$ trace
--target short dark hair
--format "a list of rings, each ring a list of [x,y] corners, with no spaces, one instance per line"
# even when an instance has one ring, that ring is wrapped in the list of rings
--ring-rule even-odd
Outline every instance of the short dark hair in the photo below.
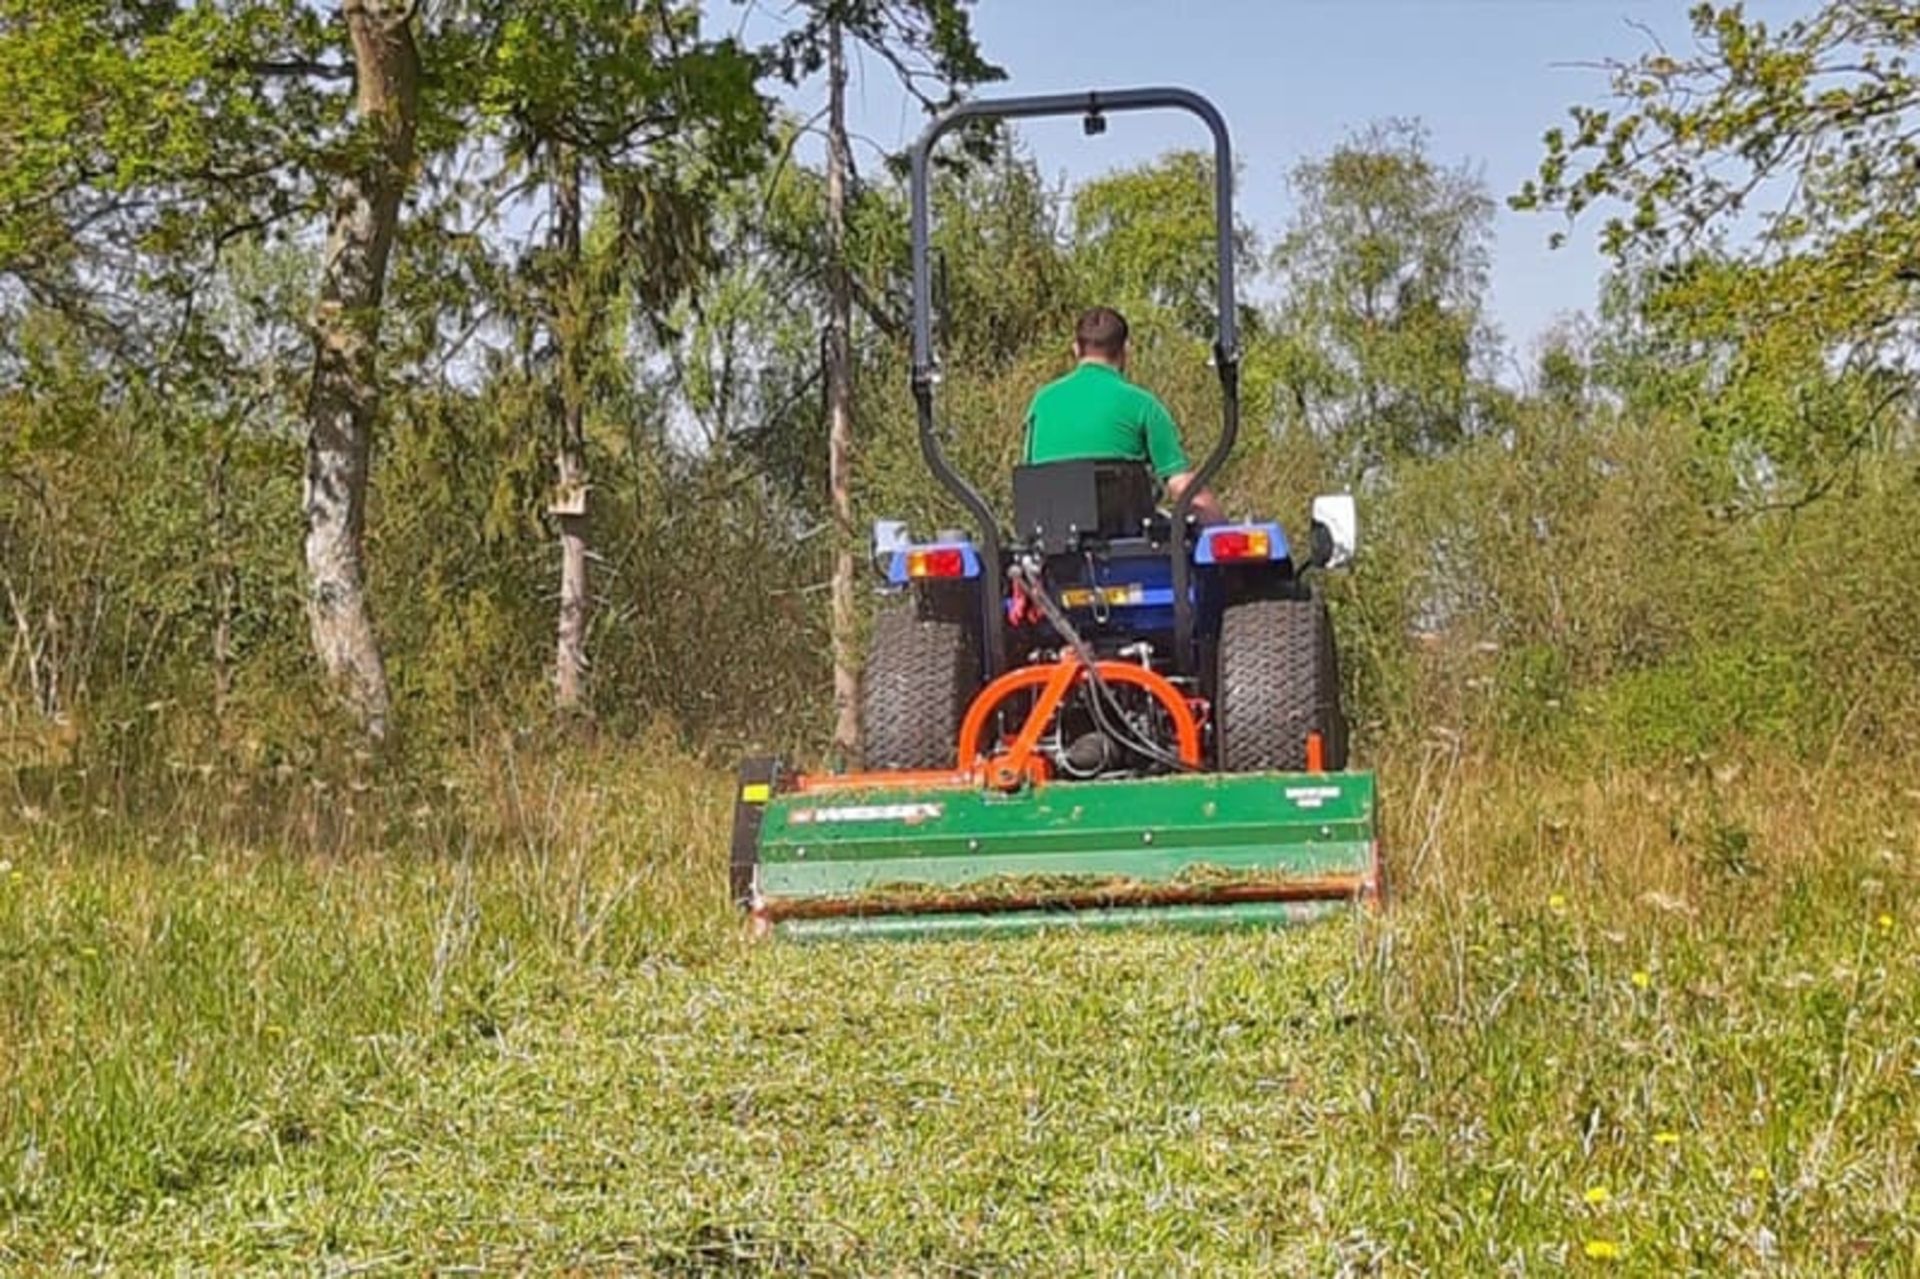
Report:
[[[1108,358],[1118,357],[1126,347],[1129,336],[1129,327],[1125,318],[1114,309],[1102,306],[1086,310],[1078,319],[1075,330],[1076,343],[1082,355],[1096,355]]]

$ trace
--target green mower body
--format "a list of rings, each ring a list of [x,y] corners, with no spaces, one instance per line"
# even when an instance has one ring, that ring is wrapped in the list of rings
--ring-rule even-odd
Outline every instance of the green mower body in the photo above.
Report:
[[[735,891],[760,928],[790,938],[925,937],[1143,925],[1192,929],[1263,927],[1306,921],[1377,900],[1381,889],[1375,834],[1375,785],[1371,773],[1216,774],[1054,783],[1005,794],[976,788],[912,786],[783,791],[779,767],[760,760],[743,770],[734,835]]]

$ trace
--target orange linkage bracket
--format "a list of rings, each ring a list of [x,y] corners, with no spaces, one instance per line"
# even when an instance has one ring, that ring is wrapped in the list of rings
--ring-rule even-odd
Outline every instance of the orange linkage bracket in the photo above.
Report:
[[[1073,687],[1088,678],[1087,666],[1070,652],[1051,664],[1020,668],[998,677],[977,695],[967,711],[959,735],[954,770],[875,772],[800,776],[794,782],[800,792],[845,792],[885,786],[954,789],[984,786],[1008,792],[1051,779],[1049,762],[1035,750]],[[1201,767],[1201,732],[1193,705],[1165,677],[1134,663],[1108,660],[1098,662],[1097,671],[1104,682],[1142,688],[1163,707],[1175,728],[1178,759],[1192,768]],[[1019,732],[1003,751],[987,740],[993,715],[1008,698],[1031,691],[1036,697]]]
[[[957,758],[961,769],[978,769],[982,783],[995,789],[1012,791],[1027,783],[1046,780],[1049,773],[1045,759],[1033,754],[1040,738],[1054,720],[1070,689],[1088,677],[1087,666],[1070,652],[1051,665],[1022,668],[1000,676],[979,693],[968,710],[959,735]],[[1099,661],[1096,672],[1104,682],[1140,687],[1154,697],[1168,714],[1175,729],[1178,755],[1182,762],[1197,768],[1201,763],[1200,731],[1191,705],[1167,679],[1142,666],[1122,661]],[[993,715],[1009,697],[1031,691],[1037,695],[1020,731],[1005,751],[989,755],[984,738]]]

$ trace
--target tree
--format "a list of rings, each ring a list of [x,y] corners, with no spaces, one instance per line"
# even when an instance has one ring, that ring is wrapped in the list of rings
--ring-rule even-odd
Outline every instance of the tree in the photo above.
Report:
[[[1003,375],[1012,366],[1040,351],[1055,361],[1065,356],[1071,321],[1084,306],[1078,297],[1090,287],[1082,277],[1089,274],[1062,232],[1068,201],[1044,181],[1034,160],[1010,141],[986,161],[957,165],[936,184],[933,238],[938,265],[936,294],[943,364],[958,372],[961,366],[982,376]],[[905,234],[900,235],[901,267],[904,274]],[[904,208],[892,215],[903,221]]]
[[[160,384],[198,342],[194,301],[230,244],[295,225],[321,211],[320,172],[341,161],[342,86],[353,73],[339,56],[337,31],[315,10],[294,0],[266,0],[223,6],[105,0],[80,5],[56,0],[0,0],[0,314],[17,322],[23,305],[42,307],[83,326],[123,377],[138,373]],[[14,325],[0,326],[0,354],[10,351]]]
[[[419,57],[410,7],[383,0],[344,0],[333,20],[296,0],[266,0],[228,5],[110,2],[78,6],[10,0],[0,18],[0,70],[11,109],[0,130],[9,140],[7,212],[0,215],[0,274],[24,297],[89,328],[119,379],[164,393],[226,363],[227,347],[208,328],[202,298],[230,245],[325,225],[326,247],[312,332],[313,372],[307,396],[306,532],[307,600],[313,646],[323,669],[373,736],[383,734],[389,706],[384,671],[366,604],[362,548],[369,444],[379,400],[376,360],[382,292],[402,194],[411,178],[419,105]]]
[[[1150,164],[1095,179],[1074,192],[1072,211],[1076,251],[1087,282],[1088,302],[1104,300],[1131,313],[1150,310],[1166,313],[1177,326],[1197,337],[1211,340],[1217,329],[1217,260],[1212,157],[1196,151],[1175,151]],[[1236,228],[1236,251],[1242,263],[1237,279],[1251,276],[1256,243],[1249,228]]]
[[[701,39],[697,5],[650,0],[577,0],[538,6],[472,2],[424,9],[401,0],[345,0],[335,9],[289,0],[212,4],[0,0],[0,86],[19,89],[0,109],[9,161],[0,183],[0,299],[53,307],[94,331],[127,382],[204,385],[195,370],[229,367],[232,343],[208,328],[203,300],[227,246],[322,231],[325,244],[312,322],[304,504],[309,630],[323,672],[374,737],[385,733],[390,699],[368,599],[364,538],[372,451],[384,384],[411,353],[419,376],[441,377],[458,341],[437,326],[454,311],[480,325],[472,300],[431,282],[434,272],[455,267],[462,283],[503,279],[484,240],[506,208],[544,184],[554,214],[545,250],[534,255],[535,287],[505,301],[508,311],[536,299],[546,335],[543,359],[561,495],[555,503],[563,550],[557,695],[564,706],[580,701],[587,616],[585,404],[608,296],[622,290],[642,312],[659,317],[702,263],[702,195],[741,172],[762,151],[768,119],[753,82],[760,64],[733,42]],[[415,266],[402,329],[386,324],[390,266]],[[596,199],[607,216],[606,253],[590,265],[582,248]],[[411,243],[400,245],[403,199],[416,192]],[[474,237],[453,220],[464,215],[483,229]]]
[[[414,158],[420,111],[421,61],[413,30],[413,5],[392,0],[343,0],[342,9],[355,64],[355,109],[361,123],[360,145],[336,182],[314,321],[312,378],[307,404],[308,446],[303,502],[306,518],[307,605],[314,647],[328,680],[337,686],[371,737],[384,736],[391,705],[382,654],[373,629],[365,578],[364,533],[371,444],[379,407],[378,359],[381,312],[389,259]]]
[[[1432,453],[1474,433],[1482,405],[1478,367],[1495,342],[1483,310],[1488,282],[1492,205],[1481,181],[1469,169],[1441,167],[1428,153],[1425,131],[1414,122],[1374,124],[1323,157],[1300,164],[1292,178],[1298,209],[1273,258],[1285,292],[1279,314],[1281,413],[1333,441],[1355,475],[1405,453]]]
[[[560,539],[560,582],[555,651],[555,706],[568,714],[584,707],[587,673],[589,484],[586,415],[593,365],[610,336],[606,322],[614,292],[624,284],[642,314],[656,324],[709,265],[707,226],[718,187],[750,170],[762,156],[769,122],[766,104],[754,88],[755,62],[735,41],[702,36],[698,5],[641,0],[558,0],[537,6],[503,6],[486,41],[481,101],[503,137],[507,173],[543,183],[548,192],[549,238],[534,275],[547,342],[542,356],[548,424],[553,441],[557,487],[550,508]],[[583,252],[589,200],[599,194],[611,233],[597,255]]]
[[[712,453],[736,452],[753,462],[795,520],[810,519],[826,499],[824,425],[818,410],[823,376],[816,293],[820,273],[789,248],[792,242],[815,240],[821,220],[814,175],[794,164],[770,168],[763,183],[739,184],[723,194],[715,211],[712,251],[717,266],[681,304],[669,323],[676,338],[663,345],[670,362],[670,388],[700,432],[700,447]]]
[[[776,50],[776,63],[791,83],[826,68],[828,84],[825,234],[827,285],[827,330],[824,343],[829,464],[828,479],[836,539],[831,595],[836,754],[849,761],[860,755],[860,698],[859,608],[856,591],[856,534],[853,507],[853,300],[855,285],[847,252],[849,188],[855,177],[846,114],[846,49],[850,39],[890,66],[910,95],[929,111],[950,100],[960,87],[1003,78],[1003,72],[982,57],[970,31],[969,0],[810,0],[811,20],[785,38]]]
[[[1698,4],[1690,13],[1696,47],[1680,57],[1657,45],[1636,59],[1607,63],[1613,102],[1571,108],[1571,127],[1549,129],[1539,173],[1512,200],[1516,208],[1560,211],[1571,220],[1603,204],[1624,203],[1601,224],[1600,243],[1633,279],[1636,317],[1671,362],[1691,370],[1699,388],[1704,443],[1721,456],[1744,456],[1770,477],[1763,500],[1800,500],[1826,490],[1854,450],[1890,440],[1913,410],[1915,326],[1920,304],[1920,77],[1909,61],[1920,44],[1920,11],[1881,0],[1827,0],[1816,12],[1774,28],[1737,5]]]
[[[836,537],[831,593],[831,637],[833,648],[834,748],[845,759],[857,761],[861,756],[861,666],[855,643],[859,621],[853,548],[856,534],[852,498],[853,408],[852,285],[847,253],[847,186],[853,167],[846,117],[847,77],[844,28],[837,14],[830,17],[827,40],[829,97],[826,175],[826,220],[828,291],[828,326],[824,347],[828,423],[829,485]]]

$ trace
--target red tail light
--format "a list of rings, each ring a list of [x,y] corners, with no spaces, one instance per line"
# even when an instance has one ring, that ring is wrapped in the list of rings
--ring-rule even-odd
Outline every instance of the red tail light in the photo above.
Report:
[[[908,576],[913,579],[934,578],[958,578],[965,575],[965,557],[961,549],[949,547],[909,551],[907,558]]]
[[[1216,561],[1232,561],[1270,558],[1271,546],[1269,534],[1263,530],[1227,530],[1213,533],[1209,542]]]

